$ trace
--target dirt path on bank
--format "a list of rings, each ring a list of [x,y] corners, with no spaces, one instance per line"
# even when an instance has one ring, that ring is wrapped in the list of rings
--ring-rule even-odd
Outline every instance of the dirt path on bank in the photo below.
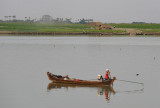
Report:
[[[126,32],[128,34],[133,35],[142,34],[142,31],[140,30],[127,28],[115,28],[112,30],[122,30]]]
[[[13,32],[10,31],[0,31],[0,34],[9,34]]]

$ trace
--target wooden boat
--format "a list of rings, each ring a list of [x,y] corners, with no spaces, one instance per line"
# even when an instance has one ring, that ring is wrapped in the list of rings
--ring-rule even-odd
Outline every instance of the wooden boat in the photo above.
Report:
[[[57,83],[73,84],[80,85],[84,85],[99,86],[105,86],[113,84],[113,83],[116,78],[114,76],[113,79],[103,80],[98,80],[94,81],[88,80],[83,80],[72,78],[67,77],[69,76],[62,76],[53,74],[49,72],[47,72],[47,75],[49,79],[50,80]]]

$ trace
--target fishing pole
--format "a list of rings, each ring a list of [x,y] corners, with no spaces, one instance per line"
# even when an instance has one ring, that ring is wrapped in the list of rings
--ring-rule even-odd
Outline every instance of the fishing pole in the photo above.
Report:
[[[125,80],[115,79],[115,80],[127,82],[140,84],[144,85],[144,83],[137,82]]]
[[[121,81],[133,83],[141,84],[144,85],[144,83],[137,82],[125,80],[116,79],[114,80]],[[96,79],[89,79],[92,80],[98,80]]]

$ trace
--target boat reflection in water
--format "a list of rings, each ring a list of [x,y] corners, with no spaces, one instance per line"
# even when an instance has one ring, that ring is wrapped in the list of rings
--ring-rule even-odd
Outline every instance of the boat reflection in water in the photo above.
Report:
[[[109,103],[111,94],[115,95],[115,92],[112,86],[97,86],[83,85],[68,84],[60,83],[49,83],[47,88],[47,92],[48,91],[56,89],[67,88],[65,89],[72,88],[85,87],[85,88],[89,87],[87,88],[92,88],[97,89],[97,92],[98,96],[106,95],[105,96],[105,98],[108,103]]]

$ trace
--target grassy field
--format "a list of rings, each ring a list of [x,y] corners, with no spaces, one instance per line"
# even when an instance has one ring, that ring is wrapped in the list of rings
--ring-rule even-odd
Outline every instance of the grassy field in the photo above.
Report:
[[[114,32],[112,33],[117,32],[122,32],[124,31],[118,30],[95,30],[94,28],[90,29],[92,28],[86,24],[48,24],[32,23],[0,23],[0,31],[7,31],[22,32],[107,32],[111,33]]]
[[[42,33],[46,32],[63,33],[110,33],[114,34],[123,33],[121,34],[125,33],[125,30],[122,29],[135,29],[140,30],[144,33],[160,33],[160,24],[108,24],[117,28],[123,28],[119,30],[114,29],[112,30],[96,30],[95,27],[88,26],[87,24],[49,24],[33,23],[17,22],[15,23],[0,23],[0,31],[18,32],[37,32],[39,33],[44,32]]]
[[[123,24],[109,24],[116,27],[117,28],[129,28],[141,30],[143,32],[160,32],[160,24],[125,24],[121,23]]]

